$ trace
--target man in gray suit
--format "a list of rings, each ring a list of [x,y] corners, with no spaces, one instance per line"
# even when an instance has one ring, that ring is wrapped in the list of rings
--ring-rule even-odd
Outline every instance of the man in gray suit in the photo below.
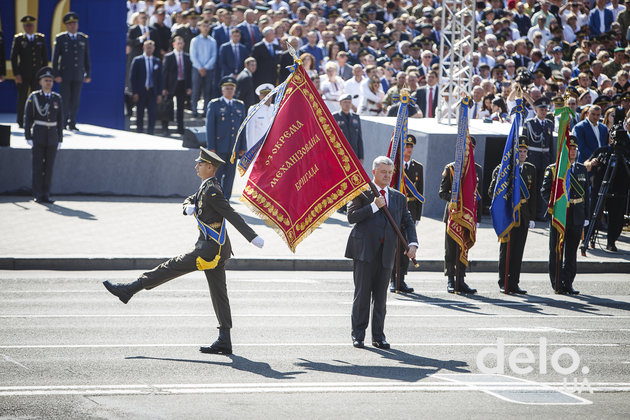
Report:
[[[83,82],[90,83],[91,78],[88,37],[85,33],[78,32],[78,14],[69,11],[63,18],[63,22],[66,26],[67,31],[61,33],[56,37],[53,49],[52,65],[56,76],[55,81],[60,84],[60,93],[63,99],[64,107],[64,125],[71,130],[76,130],[76,118],[78,110],[81,91]]]
[[[393,176],[394,164],[390,159],[384,156],[379,156],[373,162],[374,183],[380,191],[380,196],[376,197],[371,191],[360,194],[348,205],[348,221],[355,225],[349,236],[345,256],[354,260],[353,273],[355,288],[351,319],[353,347],[364,348],[365,330],[368,326],[370,305],[373,300],[372,319],[372,344],[379,349],[389,349],[390,345],[386,340],[383,330],[386,311],[387,288],[393,267],[398,238],[382,209],[386,206],[395,222],[406,235],[409,241],[409,251],[405,254],[410,258],[415,258],[417,247],[417,239],[414,222],[407,208],[407,199],[403,194],[389,187]]]

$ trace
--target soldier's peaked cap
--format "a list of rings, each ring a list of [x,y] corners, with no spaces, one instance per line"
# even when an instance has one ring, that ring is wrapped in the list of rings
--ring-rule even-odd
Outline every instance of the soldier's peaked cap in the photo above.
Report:
[[[405,142],[406,145],[410,145],[415,146],[416,144],[416,138],[414,135],[408,134],[406,139]]]
[[[77,22],[79,21],[79,19],[78,15],[74,12],[70,12],[66,14],[65,14],[63,18],[63,23],[65,24]]]
[[[53,69],[51,67],[47,66],[43,67],[37,72],[37,79],[39,80],[45,77],[47,77],[54,78],[53,71]]]
[[[199,157],[194,161],[199,162],[206,162],[218,167],[226,162],[217,155],[217,154],[203,147],[200,147],[200,152]]]
[[[23,23],[32,23],[36,21],[36,18],[30,15],[25,15],[27,16],[22,17],[20,21]]]

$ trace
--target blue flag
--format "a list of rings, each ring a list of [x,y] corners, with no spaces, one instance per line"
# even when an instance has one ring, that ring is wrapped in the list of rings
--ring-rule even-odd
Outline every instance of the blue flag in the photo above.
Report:
[[[506,142],[493,194],[490,210],[494,229],[500,241],[505,242],[509,241],[510,232],[513,227],[519,226],[520,220],[520,205],[522,190],[522,179],[520,173],[518,158],[518,141],[520,124],[525,110],[521,103],[522,101],[518,99],[517,104],[512,111],[514,117],[509,135]],[[527,190],[525,187],[525,193],[527,196]]]

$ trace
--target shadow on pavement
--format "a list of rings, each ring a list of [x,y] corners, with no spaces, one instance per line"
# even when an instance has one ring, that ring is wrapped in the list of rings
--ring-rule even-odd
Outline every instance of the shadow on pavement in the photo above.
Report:
[[[480,312],[481,308],[473,303],[459,301],[448,299],[441,299],[433,296],[429,297],[418,293],[397,294],[397,300],[402,301],[413,301],[430,305],[435,305],[441,307],[458,311],[483,315],[491,315],[486,313]]]
[[[53,213],[69,217],[75,217],[86,220],[94,221],[98,220],[95,215],[85,211],[72,209],[70,208],[55,204],[45,204],[47,210]]]
[[[295,375],[306,373],[302,371],[282,372],[272,369],[268,363],[264,362],[259,362],[248,359],[244,357],[232,354],[227,356],[226,357],[232,360],[229,362],[222,362],[206,360],[201,360],[183,359],[140,356],[126,357],[126,359],[155,360],[190,363],[194,363],[210,365],[224,366],[243,371],[256,374],[267,378],[276,379],[294,379]]]
[[[297,362],[296,366],[314,371],[382,379],[386,379],[410,382],[415,382],[444,370],[452,372],[465,373],[471,372],[464,368],[468,366],[466,362],[453,360],[441,360],[415,355],[396,349],[384,350],[373,348],[366,348],[367,351],[380,354],[383,358],[399,362],[400,366],[370,365],[366,366],[353,364],[340,360],[334,360],[335,364],[331,363],[310,361],[306,359],[298,359],[302,362]]]

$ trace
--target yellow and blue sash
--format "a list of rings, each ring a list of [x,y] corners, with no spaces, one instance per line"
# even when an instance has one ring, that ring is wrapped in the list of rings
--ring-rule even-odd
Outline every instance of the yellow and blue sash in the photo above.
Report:
[[[197,196],[195,196],[195,200],[194,205],[195,205],[194,216],[197,221],[199,230],[201,230],[204,235],[206,239],[211,239],[215,241],[219,245],[224,245],[226,236],[225,219],[222,220],[219,232],[198,218],[197,211]]]
[[[414,184],[413,183],[409,178],[405,172],[404,177],[406,191],[411,193],[419,202],[424,203],[425,201],[423,195],[418,192]]]

